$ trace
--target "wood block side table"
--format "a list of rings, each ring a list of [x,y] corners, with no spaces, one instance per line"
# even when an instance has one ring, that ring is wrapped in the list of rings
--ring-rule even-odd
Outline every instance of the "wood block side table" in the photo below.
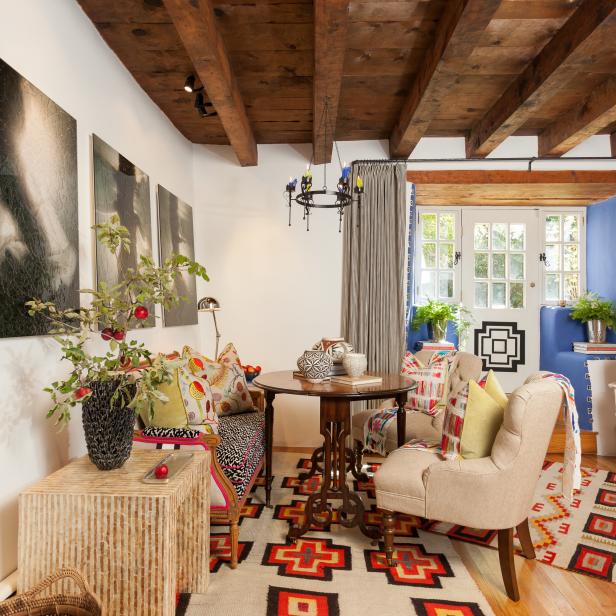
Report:
[[[115,616],[174,616],[176,592],[205,593],[209,582],[209,514],[210,452],[198,452],[183,470],[166,484],[146,484],[141,481],[143,475],[170,452],[135,450],[123,468],[112,471],[99,471],[86,456],[74,461],[22,493],[19,498],[18,589],[22,591],[33,586],[44,577],[62,567],[72,567],[80,570],[103,605],[103,613]]]

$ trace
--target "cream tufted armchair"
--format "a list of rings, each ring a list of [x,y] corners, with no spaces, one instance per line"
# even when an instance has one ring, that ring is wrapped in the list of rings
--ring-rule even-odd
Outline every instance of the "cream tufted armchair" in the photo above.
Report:
[[[395,512],[399,512],[474,528],[498,530],[498,544],[500,565],[507,595],[516,602],[519,597],[513,557],[513,537],[515,528],[525,556],[531,560],[535,556],[528,525],[528,514],[556,419],[561,407],[563,394],[556,382],[545,379],[532,381],[532,376],[526,384],[516,389],[510,397],[502,425],[496,437],[490,457],[444,461],[438,454],[419,450],[399,449],[391,453],[374,476],[377,504],[383,513],[385,549],[388,562],[392,567],[395,560],[394,532]]]
[[[397,422],[390,422],[386,430],[386,443],[387,451],[392,451],[409,440],[418,438],[429,441],[439,441],[441,437],[444,411],[433,417],[424,413],[413,411],[405,411],[405,431],[398,435]],[[467,385],[470,379],[478,380],[481,374],[482,362],[480,358],[472,354],[464,352],[457,352],[451,367],[448,382],[448,398],[456,394]],[[371,414],[375,413],[375,409],[369,409],[355,414],[352,418],[352,434],[356,458],[360,468],[363,451],[364,425]],[[432,355],[432,351],[420,351],[415,355],[423,364],[427,364]],[[396,403],[392,400],[380,406],[382,408],[394,408]]]

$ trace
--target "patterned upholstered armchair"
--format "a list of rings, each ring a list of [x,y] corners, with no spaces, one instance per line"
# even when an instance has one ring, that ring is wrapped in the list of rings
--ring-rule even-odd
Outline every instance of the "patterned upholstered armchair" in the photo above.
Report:
[[[377,504],[383,514],[386,558],[391,567],[395,561],[394,530],[395,512],[481,529],[498,530],[498,544],[500,564],[507,594],[514,602],[519,599],[513,554],[513,536],[516,529],[525,557],[535,558],[528,525],[528,514],[556,419],[561,408],[563,393],[556,381],[545,379],[534,381],[527,383],[515,390],[510,397],[501,428],[497,434],[490,456],[482,458],[449,460],[444,461],[438,453],[402,448],[391,453],[374,476]]]
[[[136,447],[155,447],[161,449],[171,449],[204,448],[212,451],[211,511],[211,520],[229,525],[230,532],[231,568],[236,568],[238,561],[239,531],[239,519],[241,510],[263,466],[266,446],[265,421],[262,394],[251,390],[255,411],[220,417],[218,426],[219,434],[199,434],[190,438],[174,436],[172,431],[158,428],[156,435],[151,429],[145,435],[143,430],[136,430],[133,438]]]
[[[398,435],[396,422],[391,422],[386,429],[386,448],[389,453],[411,439],[420,439],[429,441],[441,439],[444,411],[433,417],[420,412],[412,411],[406,411],[406,429],[403,435]],[[451,367],[448,382],[448,397],[454,395],[465,387],[470,380],[479,380],[482,368],[482,362],[480,358],[472,354],[458,351]],[[364,425],[370,416],[376,412],[373,408],[355,414],[352,419],[352,435],[355,445],[356,459],[361,463],[364,439]],[[432,355],[432,351],[420,351],[414,355],[424,364],[428,363]],[[382,408],[391,408],[395,406],[392,400],[382,404]]]

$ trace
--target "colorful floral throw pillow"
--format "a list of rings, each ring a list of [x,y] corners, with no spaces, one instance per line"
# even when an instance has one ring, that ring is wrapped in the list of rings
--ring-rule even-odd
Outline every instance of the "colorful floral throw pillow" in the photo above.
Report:
[[[174,371],[174,377],[172,382],[159,385],[156,389],[166,396],[167,401],[157,400],[154,404],[154,413],[151,418],[145,410],[142,414],[142,419],[145,425],[161,428],[176,429],[189,427],[201,432],[212,433],[218,433],[218,419],[214,409],[213,395],[208,382],[191,373],[185,364]]]
[[[254,406],[237,352],[233,344],[229,343],[219,355],[216,361],[210,359],[200,354],[189,347],[184,347],[184,352],[188,360],[187,367],[194,375],[206,380],[211,388],[215,411],[219,417],[252,410]]]
[[[413,378],[418,386],[408,394],[407,401],[405,408],[411,411],[418,411],[433,416],[437,415],[446,403],[444,398],[446,394],[449,368],[453,354],[434,354],[427,366],[423,365],[412,352],[407,352],[402,363],[401,374]]]

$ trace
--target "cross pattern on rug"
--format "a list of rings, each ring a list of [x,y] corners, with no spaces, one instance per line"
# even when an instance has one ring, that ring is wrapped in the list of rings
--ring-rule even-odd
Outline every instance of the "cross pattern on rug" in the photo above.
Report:
[[[384,552],[384,545],[379,543],[380,550],[364,550],[367,571],[385,573],[390,584],[406,585],[442,588],[440,577],[452,577],[453,573],[445,556],[441,554],[433,554],[427,553],[421,544],[413,545],[394,545],[393,561],[395,566],[388,566]]]
[[[351,553],[348,547],[340,545],[334,545],[331,539],[311,538],[299,538],[295,544],[267,544],[262,561],[263,566],[278,566],[278,574],[284,576],[298,577],[331,581],[333,577],[333,570],[338,569],[351,570]]]

